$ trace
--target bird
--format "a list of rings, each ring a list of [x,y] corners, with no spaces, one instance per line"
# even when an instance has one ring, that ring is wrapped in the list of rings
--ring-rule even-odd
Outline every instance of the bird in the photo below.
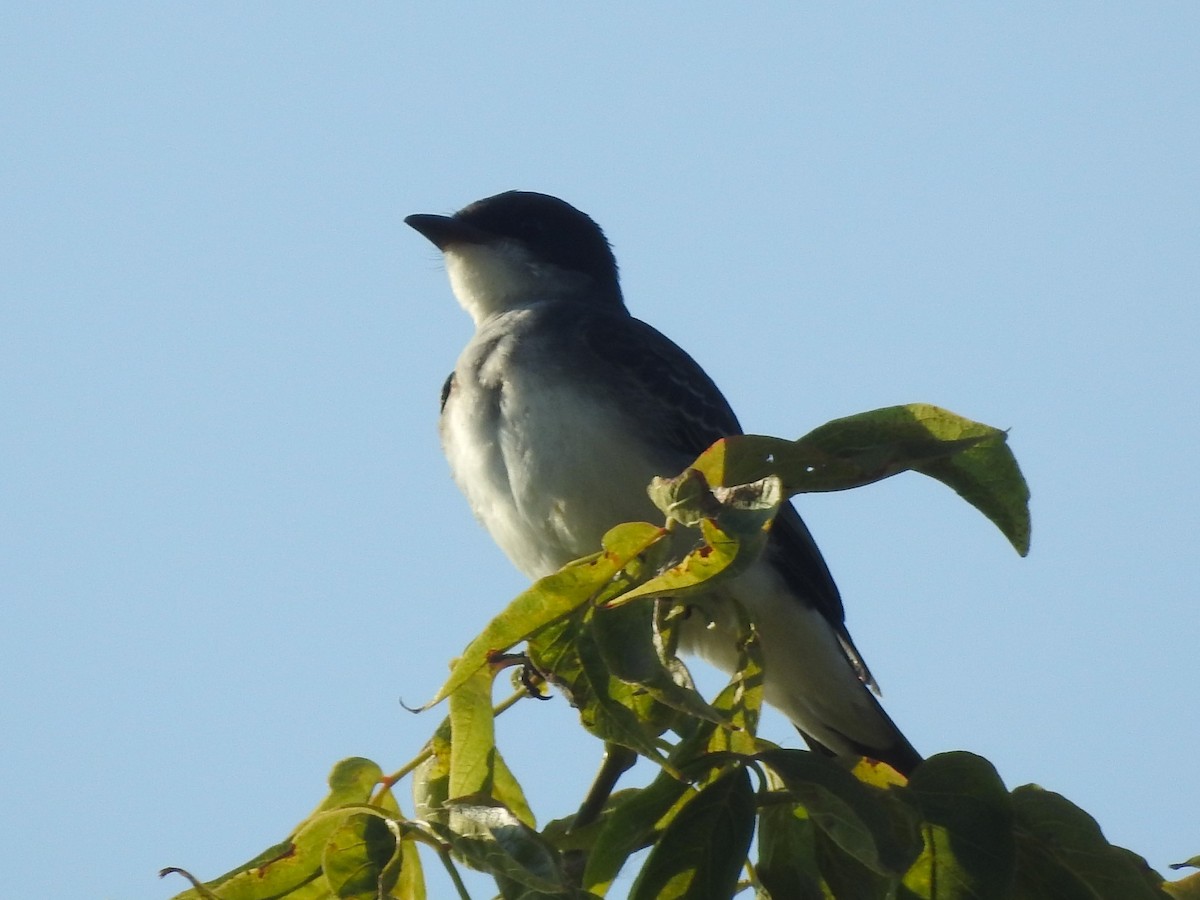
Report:
[[[551,194],[511,190],[473,202],[452,215],[412,214],[403,220],[442,252],[452,292],[473,321],[475,330],[442,388],[439,432],[452,475],[478,518],[514,566],[534,580],[599,549],[603,534],[618,523],[662,519],[645,490],[655,476],[676,476],[716,440],[744,432],[729,403],[704,369],[673,341],[629,312],[620,286],[617,262],[605,232],[586,214]],[[907,776],[923,759],[879,704],[876,683],[847,631],[842,597],[810,532],[793,505],[784,502],[771,528],[765,549],[756,563],[712,590],[737,598],[756,623],[763,653],[764,699],[789,718],[811,749],[828,756],[878,759]],[[736,672],[741,624],[731,612],[727,618],[688,617],[681,632],[680,650]]]

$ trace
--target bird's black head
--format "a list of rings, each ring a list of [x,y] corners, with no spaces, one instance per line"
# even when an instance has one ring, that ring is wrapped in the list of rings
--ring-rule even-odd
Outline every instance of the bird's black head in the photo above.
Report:
[[[509,191],[473,203],[451,216],[415,213],[404,220],[443,251],[454,294],[478,324],[491,316],[533,302],[549,299],[572,300],[624,309],[615,258],[600,228],[585,214],[555,197],[531,192]]]
[[[523,244],[535,258],[566,270],[587,275],[603,290],[619,292],[617,264],[610,246],[601,229],[590,217],[559,198],[539,193],[513,190],[474,202],[459,211],[452,217],[459,222],[493,237],[512,240]]]

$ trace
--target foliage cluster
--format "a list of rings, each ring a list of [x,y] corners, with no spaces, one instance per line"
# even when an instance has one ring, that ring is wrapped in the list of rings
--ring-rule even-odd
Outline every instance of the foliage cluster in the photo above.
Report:
[[[879,762],[837,760],[773,745],[755,734],[762,700],[762,664],[755,624],[745,617],[737,672],[711,702],[698,693],[674,651],[684,604],[703,613],[713,584],[736,575],[757,556],[777,508],[794,492],[846,489],[911,469],[943,481],[992,520],[1023,556],[1029,545],[1028,491],[1002,432],[931,406],[910,404],[836,420],[794,442],[746,435],[717,442],[678,479],[659,481],[650,489],[668,524],[626,523],[609,532],[600,551],[538,581],[488,624],[454,664],[449,680],[429,705],[448,700],[449,712],[416,759],[389,777],[372,761],[352,757],[334,766],[328,796],[286,839],[224,876],[203,884],[178,868],[194,885],[174,900],[376,900],[419,900],[427,895],[420,846],[444,863],[461,896],[468,896],[457,869],[462,864],[491,874],[502,898],[604,898],[634,853],[650,847],[629,889],[630,898],[728,898],[743,891],[774,900],[837,898],[1054,898],[1058,900],[1200,898],[1199,876],[1168,884],[1134,853],[1108,844],[1094,820],[1060,795],[1029,785],[1009,791],[986,759],[960,751],[925,760],[908,779]],[[576,815],[540,826],[495,741],[494,717],[522,698],[548,689],[559,689],[579,712],[581,724],[607,748],[603,775]],[[658,765],[658,775],[644,788],[611,791],[622,771],[639,755]],[[506,668],[519,674],[517,694],[493,708],[493,681]],[[403,813],[394,787],[411,780],[413,813]]]

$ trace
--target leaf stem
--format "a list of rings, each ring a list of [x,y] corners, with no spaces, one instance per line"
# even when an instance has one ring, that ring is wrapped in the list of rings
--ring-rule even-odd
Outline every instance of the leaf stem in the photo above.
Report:
[[[448,851],[444,849],[438,848],[438,855],[451,879],[461,900],[471,900],[470,896],[452,860]]]

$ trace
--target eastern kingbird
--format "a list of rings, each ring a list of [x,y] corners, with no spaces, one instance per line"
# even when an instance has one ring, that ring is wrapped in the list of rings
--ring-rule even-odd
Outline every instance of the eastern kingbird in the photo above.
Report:
[[[539,193],[509,191],[473,203],[451,216],[418,214],[404,220],[442,251],[454,295],[474,320],[475,332],[442,390],[440,433],[456,481],[498,545],[524,574],[536,579],[599,549],[604,532],[622,522],[662,519],[645,490],[654,476],[676,476],[717,439],[743,431],[727,401],[703,369],[672,341],[628,312],[621,294],[615,257],[601,229],[586,215],[560,199]],[[834,755],[867,755],[908,773],[922,760],[873,696],[874,681],[847,632],[840,594],[805,524],[790,504],[784,504],[775,520],[765,553],[750,569],[714,589],[736,596],[757,622],[764,656],[765,700],[787,715],[811,746]],[[681,647],[732,673],[737,665],[738,622],[732,613],[712,624],[692,615],[682,629]],[[705,605],[720,616],[720,602]]]

